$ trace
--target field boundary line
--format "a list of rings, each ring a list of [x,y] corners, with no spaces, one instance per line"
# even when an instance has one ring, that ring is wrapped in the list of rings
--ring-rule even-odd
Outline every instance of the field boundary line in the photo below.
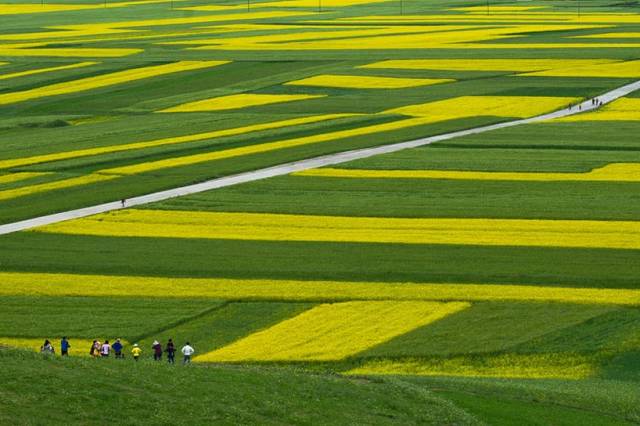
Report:
[[[118,201],[52,214],[11,223],[0,225],[0,235],[8,234],[38,227],[112,211],[143,205],[207,191],[270,178],[316,168],[334,165],[375,156],[428,145],[438,142],[486,132],[570,116],[598,109],[600,105],[593,105],[591,98],[577,105],[534,117],[499,123],[437,135],[405,142],[354,150],[296,161],[224,177],[135,197],[128,199],[125,207]],[[598,96],[598,100],[604,105],[640,89],[640,80],[617,88]]]

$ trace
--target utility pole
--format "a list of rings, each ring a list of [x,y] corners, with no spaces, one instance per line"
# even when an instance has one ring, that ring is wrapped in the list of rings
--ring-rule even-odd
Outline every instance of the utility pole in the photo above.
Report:
[[[400,14],[402,17],[403,13],[403,0],[400,0]]]
[[[250,0],[247,0],[247,12],[250,12],[250,6],[251,8]]]
[[[322,11],[322,0],[318,0],[318,12],[321,13]]]
[[[490,13],[490,7],[489,0],[487,0],[486,3],[487,15],[491,14]]]

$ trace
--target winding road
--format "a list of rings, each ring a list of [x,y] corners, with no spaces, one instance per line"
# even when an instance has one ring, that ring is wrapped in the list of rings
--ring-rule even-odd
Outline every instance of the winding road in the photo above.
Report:
[[[8,234],[37,227],[75,219],[125,208],[137,206],[216,189],[288,174],[295,172],[343,163],[351,161],[423,146],[437,142],[521,125],[540,122],[587,112],[599,108],[589,99],[578,105],[539,116],[500,123],[428,137],[411,141],[363,149],[354,150],[297,161],[235,175],[210,180],[196,184],[171,189],[140,196],[128,199],[125,207],[118,201],[43,216],[8,224],[0,225],[0,235]],[[636,81],[603,94],[597,97],[602,103],[606,104],[640,89],[640,81]]]

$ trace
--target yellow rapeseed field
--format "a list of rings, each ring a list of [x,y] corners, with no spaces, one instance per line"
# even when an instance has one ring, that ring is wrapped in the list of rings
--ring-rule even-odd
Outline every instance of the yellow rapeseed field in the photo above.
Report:
[[[155,161],[150,161],[145,163],[102,170],[100,173],[124,175],[136,174],[164,169],[189,165],[247,155],[262,153],[317,143],[333,141],[355,136],[373,134],[421,125],[430,122],[430,118],[419,117],[410,119],[398,120],[393,122],[366,126],[352,129],[330,132],[280,141],[270,142],[229,149],[207,153],[190,155]]]
[[[568,68],[563,68],[532,72],[526,75],[533,76],[558,77],[595,77],[618,78],[636,78],[640,77],[640,60],[627,61],[609,64],[598,64]]]
[[[444,83],[456,81],[451,79],[404,78],[367,76],[345,75],[319,75],[316,76],[286,83],[286,85],[327,87],[365,89],[395,89],[416,87]]]
[[[0,15],[9,15],[24,14],[41,13],[58,12],[82,10],[95,8],[95,6],[90,5],[68,4],[53,4],[49,3],[45,4],[8,4],[0,4]]]
[[[329,114],[288,119],[221,130],[159,139],[147,141],[101,147],[82,149],[73,151],[53,153],[6,160],[0,160],[0,169],[5,169],[47,162],[57,161],[118,152],[177,144],[244,134],[261,131],[325,121],[353,116],[358,114]]]
[[[173,73],[212,67],[228,63],[227,61],[180,61],[173,63],[143,67],[121,71],[60,83],[50,85],[22,91],[0,94],[0,105],[12,104],[29,100],[53,96],[80,92],[129,82]]]
[[[27,186],[4,190],[0,190],[0,201],[10,199],[31,195],[43,192],[68,188],[95,183],[111,180],[117,178],[117,176],[109,175],[90,174],[82,176],[66,179]]]
[[[130,276],[66,274],[16,272],[0,272],[0,295],[59,296],[116,296],[177,298],[186,297],[203,297],[217,299],[250,300],[325,301],[373,300],[424,301],[524,301],[590,304],[606,304],[628,306],[640,306],[640,289],[614,289],[559,287],[524,285],[427,283],[398,283],[276,280],[262,279],[184,278]]]
[[[363,365],[344,373],[350,375],[406,375],[429,376],[484,377],[509,378],[544,379],[563,379],[574,380],[583,379],[594,375],[597,371],[597,367],[591,358],[575,354],[505,354],[475,358],[465,357],[457,357],[442,359],[386,360],[377,360],[367,361]]]
[[[567,122],[586,121],[636,121],[640,120],[640,98],[621,98],[595,111],[588,112],[583,114],[579,114],[554,120],[555,121]]]
[[[377,170],[355,169],[343,169],[325,168],[308,170],[294,173],[295,176],[370,179],[435,179],[458,180],[489,180],[512,181],[601,181],[624,182],[640,182],[640,163],[613,163],[586,173],[540,172],[495,172],[473,171],[429,170]]]
[[[284,95],[262,94],[236,94],[197,101],[187,103],[159,111],[164,113],[187,112],[197,112],[216,111],[238,109],[256,106],[304,100],[326,97],[326,95]]]
[[[211,362],[266,361],[337,361],[359,353],[396,337],[460,311],[470,306],[468,303],[447,303],[400,301],[356,301],[341,303],[319,305],[297,316],[281,322],[267,329],[248,336],[229,345],[197,357],[196,361]]]
[[[0,184],[5,184],[12,183],[32,178],[42,176],[48,173],[34,172],[18,172],[16,173],[12,173],[4,175],[0,175]]]
[[[427,244],[558,247],[630,249],[640,249],[640,222],[628,221],[495,219],[343,217],[303,215],[142,210],[134,209],[99,215],[37,228],[35,232],[81,235],[165,238],[187,238],[271,241],[357,242],[366,243]]]
[[[25,349],[35,351],[39,351],[45,339],[49,339],[55,350],[56,355],[60,355],[60,338],[63,336],[53,336],[37,338],[15,337],[4,337],[0,336],[0,345],[16,348]],[[69,356],[89,356],[89,351],[93,340],[89,339],[81,339],[70,337],[69,340],[71,346],[69,350]],[[123,340],[121,342],[126,345],[129,343]]]
[[[535,116],[556,110],[577,102],[581,98],[563,97],[533,96],[464,96],[454,98],[391,109],[385,112],[418,117],[427,117],[433,122],[469,117],[482,116],[515,117],[523,118]]]
[[[84,67],[98,64],[98,62],[83,62],[72,64],[59,66],[43,68],[27,70],[24,71],[0,75],[0,80],[4,80],[14,78],[51,72],[66,70]]]
[[[389,60],[377,62],[362,66],[359,68],[382,69],[436,70],[467,71],[495,71],[518,72],[530,72],[557,69],[569,69],[580,67],[602,64],[609,64],[617,61],[609,59],[479,59],[471,58],[469,59],[421,59]]]

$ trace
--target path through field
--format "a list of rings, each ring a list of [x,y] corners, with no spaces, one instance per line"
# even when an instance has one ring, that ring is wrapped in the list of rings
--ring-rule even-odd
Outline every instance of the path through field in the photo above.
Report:
[[[490,131],[570,116],[590,111],[599,108],[589,99],[579,105],[534,117],[468,129],[405,142],[370,148],[349,151],[292,162],[240,174],[210,180],[196,184],[180,187],[136,197],[126,200],[124,208],[120,200],[93,206],[34,218],[4,225],[0,225],[0,235],[8,234],[33,228],[107,212],[156,202],[211,190],[288,174],[321,167],[339,164],[370,157],[428,145],[437,142]],[[640,89],[640,81],[636,81],[603,94],[597,97],[603,104],[607,104]]]

